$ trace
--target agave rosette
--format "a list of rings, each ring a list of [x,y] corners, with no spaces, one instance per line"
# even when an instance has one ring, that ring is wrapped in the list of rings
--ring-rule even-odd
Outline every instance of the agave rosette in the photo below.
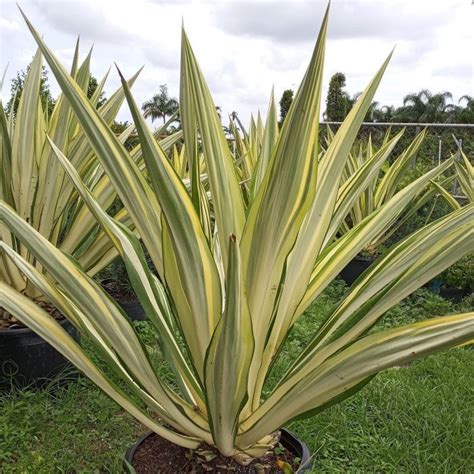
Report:
[[[102,359],[122,382],[119,387],[43,310],[12,287],[0,281],[0,295],[7,309],[57,348],[118,403],[149,428],[170,441],[194,449],[203,441],[244,463],[262,455],[277,442],[279,428],[295,418],[312,415],[356,391],[382,369],[407,362],[433,351],[471,341],[474,336],[474,313],[438,318],[376,334],[366,335],[385,311],[473,248],[473,205],[466,206],[423,228],[393,247],[364,274],[331,312],[286,374],[263,396],[268,374],[295,322],[342,268],[390,222],[394,221],[417,192],[447,164],[419,178],[335,241],[328,238],[329,229],[340,226],[342,217],[334,217],[340,181],[351,147],[389,60],[385,61],[336,134],[320,160],[318,140],[322,73],[327,22],[326,13],[310,64],[283,126],[268,157],[250,192],[244,189],[207,86],[184,31],[182,37],[180,109],[187,160],[191,168],[191,185],[188,191],[164,151],[148,129],[124,79],[122,85],[139,136],[148,182],[101,117],[30,24],[33,34],[86,136],[117,192],[158,270],[159,278],[149,271],[139,240],[127,227],[107,214],[64,153],[50,140],[51,147],[72,183],[125,262],[134,289],[152,324],[163,359],[174,372],[174,383],[162,377],[150,362],[150,354],[121,310],[80,267],[24,221],[8,204],[0,202],[0,219],[48,271],[48,279],[5,242],[1,243],[4,254],[87,336]],[[205,160],[208,188],[204,191],[200,178],[199,147]]]
[[[356,152],[354,147],[349,151],[341,177],[339,190],[335,206],[332,224],[326,237],[327,242],[339,237],[361,222],[373,212],[391,200],[395,202],[398,198],[398,193],[415,179],[415,174],[410,181],[406,181],[407,171],[415,158],[426,135],[426,130],[420,132],[408,146],[396,158],[391,157],[405,131],[404,129],[390,138],[390,129],[385,135],[381,145],[377,148],[373,143],[370,134],[366,141],[359,143]],[[235,159],[243,187],[244,196],[248,202],[247,195],[251,199],[262,180],[272,154],[278,142],[279,130],[274,98],[272,93],[268,109],[266,122],[264,126],[259,113],[257,122],[251,118],[249,133],[240,125],[240,131],[232,120],[230,127],[233,141],[235,141]],[[452,198],[446,188],[456,178],[452,173],[449,177],[443,175],[454,163],[454,159],[450,159],[437,168],[436,174],[430,173],[431,179],[423,181],[410,201],[406,201],[405,209],[398,216],[397,221],[389,222],[373,239],[364,250],[376,255],[380,247],[415,214],[440,193],[455,208]],[[329,144],[334,138],[334,132],[328,127],[325,147],[318,150],[319,160],[323,159]],[[457,162],[457,167],[465,168]]]
[[[334,213],[341,213],[345,216],[339,229],[332,229],[332,236],[342,235],[361,222],[373,212],[392,200],[398,200],[398,194],[405,187],[415,180],[415,175],[407,180],[407,171],[414,161],[426,135],[426,130],[421,131],[403,151],[392,160],[391,156],[406,130],[402,130],[390,138],[390,129],[386,134],[380,147],[376,148],[373,144],[370,135],[366,144],[361,144],[357,153],[350,153],[345,168]],[[438,173],[429,180],[419,186],[418,191],[412,198],[396,221],[385,227],[369,244],[365,250],[375,255],[379,248],[411,217],[415,215],[424,206],[435,198],[441,189],[447,194],[446,187],[454,180],[454,175],[448,176],[443,175],[453,164],[453,159],[449,159],[441,166],[437,167]]]
[[[19,215],[61,250],[74,256],[89,275],[94,275],[114,259],[118,254],[111,241],[100,228],[88,208],[82,203],[47,141],[48,136],[62,150],[88,187],[99,204],[105,209],[110,209],[118,195],[96,157],[64,94],[59,96],[50,117],[41,105],[40,87],[42,68],[42,53],[38,50],[30,66],[20,98],[16,115],[11,111],[7,114],[0,106],[0,198],[14,208]],[[8,259],[2,258],[0,273],[1,279],[32,298],[42,298],[41,294]],[[70,76],[74,87],[86,94],[89,86],[91,51],[79,65],[79,41],[76,45]],[[107,126],[111,126],[126,96],[121,87],[97,109],[97,113]],[[37,265],[34,255],[3,226],[1,230],[1,238],[32,264]],[[125,209],[120,206],[114,210],[114,218],[133,230],[133,223]],[[91,107],[95,107],[105,84],[108,73],[99,83],[97,88],[89,100]],[[181,136],[180,132],[162,139],[162,147],[168,150]],[[129,152],[132,158],[143,168],[140,145]],[[116,139],[123,144],[135,128],[131,124]],[[135,82],[138,72],[128,81],[129,87]],[[162,129],[155,132],[158,137]]]
[[[466,154],[461,149],[455,156],[454,161],[456,173],[453,177],[459,184],[460,190],[464,198],[468,204],[472,204],[474,201],[474,167],[469,160]],[[453,209],[459,209],[461,205],[443,186],[433,181],[433,184],[444,199]]]

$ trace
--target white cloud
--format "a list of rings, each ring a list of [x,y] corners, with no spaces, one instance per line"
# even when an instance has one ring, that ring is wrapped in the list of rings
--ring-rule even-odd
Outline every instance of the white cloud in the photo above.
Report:
[[[115,61],[127,77],[146,65],[134,87],[137,102],[142,103],[156,92],[160,84],[167,83],[171,94],[178,97],[181,24],[182,19],[216,103],[223,107],[224,116],[236,109],[244,120],[258,109],[265,113],[270,90],[274,86],[277,101],[284,89],[297,87],[305,71],[326,5],[326,0],[274,2],[267,1],[251,2],[232,1],[222,2],[139,0],[21,0],[21,6],[35,26],[62,61],[69,67],[76,38],[80,34],[83,54],[94,43],[92,71],[99,79]],[[362,90],[395,44],[397,48],[376,97],[379,102],[398,105],[407,93],[427,88],[433,91],[450,90],[456,98],[474,90],[472,67],[473,36],[472,29],[474,8],[468,0],[332,0],[324,80],[325,89],[332,74],[340,70],[346,74],[349,93]],[[7,81],[19,70],[26,68],[36,46],[12,0],[0,0],[0,72],[9,61]],[[111,93],[120,84],[113,68],[105,91]],[[122,119],[130,118],[125,106],[118,116]],[[3,96],[10,88],[5,84]],[[53,92],[57,93],[58,87],[53,85]]]
[[[120,23],[112,22],[110,18],[112,4],[108,2],[73,1],[69,0],[65,2],[60,0],[31,0],[31,2],[37,9],[50,26],[54,29],[68,34],[77,35],[79,34],[91,40],[99,40],[103,42],[122,43],[127,41],[126,30],[121,27]]]
[[[419,38],[425,36],[435,27],[444,23],[450,5],[444,4],[442,8],[426,8],[421,16],[413,5],[417,3],[404,0],[381,1],[373,0],[363,1],[334,1],[331,7],[331,21],[328,29],[330,38],[368,38],[381,37],[394,39],[405,38]],[[288,1],[223,2],[213,9],[213,16],[216,24],[232,34],[271,38],[285,44],[294,42],[313,41],[327,4],[326,0],[303,1]]]
[[[5,31],[6,32],[4,33],[17,31],[19,28],[19,22],[13,20],[9,20],[5,18],[0,18],[0,27],[1,31]]]

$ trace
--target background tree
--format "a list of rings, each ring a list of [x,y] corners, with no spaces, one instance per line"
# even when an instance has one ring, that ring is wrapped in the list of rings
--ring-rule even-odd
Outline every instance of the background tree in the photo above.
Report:
[[[465,123],[474,124],[474,97],[468,95],[464,95],[459,99],[458,104],[466,103],[465,107],[458,106],[457,118],[458,123]]]
[[[11,81],[11,85],[10,89],[11,95],[9,100],[5,107],[5,112],[9,114],[12,113],[15,118],[26,78],[31,66],[31,62],[27,67],[26,71],[24,70],[18,71],[15,77]],[[48,111],[48,115],[51,115],[55,104],[55,99],[52,97],[48,80],[48,72],[44,65],[42,68],[42,75],[40,83],[40,89],[41,101],[43,109]]]
[[[292,103],[294,95],[294,91],[292,89],[288,89],[283,92],[283,93],[281,98],[279,102],[280,108],[280,126],[282,125]]]
[[[166,118],[170,116],[178,110],[179,106],[177,99],[169,97],[168,89],[166,84],[160,85],[160,92],[156,94],[149,100],[143,103],[142,108],[145,118],[151,117],[152,122],[158,118],[162,118],[164,123],[166,122]]]
[[[10,89],[11,95],[9,100],[5,107],[5,110],[8,114],[12,108],[13,117],[16,117],[16,115],[27,74],[28,74],[30,67],[28,64],[26,71],[22,70],[17,72],[16,76],[11,81],[11,85]],[[56,102],[51,93],[49,83],[48,71],[43,65],[40,86],[40,93],[43,110],[47,108],[49,117],[52,113]],[[98,80],[92,75],[90,74],[87,95],[90,99],[98,87]],[[107,99],[104,92],[102,90],[97,102],[97,108],[103,105]]]
[[[342,90],[346,85],[346,78],[344,74],[340,72],[337,72],[331,77],[329,85],[326,103],[325,119],[328,121],[343,121],[347,115],[352,106],[352,101],[346,91]]]
[[[222,123],[222,107],[218,105],[216,105],[215,108],[220,121],[221,121],[222,127],[223,130],[226,135],[228,135],[231,133],[229,127],[223,124]]]
[[[235,122],[236,122],[238,127],[245,135],[246,131],[246,130],[241,121],[236,111],[233,111],[230,115],[230,119]]]
[[[124,145],[127,150],[131,150],[140,143],[138,137],[136,130],[135,129],[125,141]],[[131,124],[127,121],[122,122],[120,121],[114,121],[111,126],[112,131],[118,136],[127,129]]]
[[[431,123],[451,123],[456,121],[457,112],[456,107],[449,103],[448,101],[452,100],[452,94],[446,91],[434,94],[429,89],[424,89],[419,92],[406,95],[403,100],[403,106],[398,108],[395,113],[394,120],[402,122]]]
[[[366,122],[372,122],[376,121],[374,116],[377,116],[377,112],[379,105],[378,101],[372,101],[367,111],[363,121]],[[346,108],[345,117],[347,115],[362,94],[362,92],[358,92],[351,97],[347,93],[343,93],[346,95]]]
[[[391,122],[414,123],[459,123],[474,124],[474,98],[468,95],[461,96],[457,104],[452,102],[453,96],[449,91],[434,93],[427,89],[422,89],[420,92],[408,94],[404,97],[402,106],[397,107],[386,105],[381,105],[377,102],[372,102],[364,119],[365,122]],[[360,95],[360,93],[351,97],[343,91],[347,100],[347,104],[346,115]],[[325,118],[329,120],[327,112]]]
[[[89,76],[89,82],[88,87],[87,96],[89,99],[92,97],[99,85],[97,80],[91,73]],[[97,101],[96,106],[97,109],[101,107],[107,100],[106,96],[104,91],[102,91],[99,96]]]
[[[377,122],[389,122],[393,121],[393,118],[396,110],[394,106],[388,106],[386,105],[379,107],[378,104],[373,108],[372,113],[372,121]]]

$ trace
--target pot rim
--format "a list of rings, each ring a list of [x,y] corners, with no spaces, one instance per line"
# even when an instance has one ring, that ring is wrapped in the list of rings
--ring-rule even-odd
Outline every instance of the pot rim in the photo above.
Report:
[[[117,280],[113,278],[105,278],[97,281],[102,286],[109,284],[112,284],[117,282]]]
[[[358,261],[361,262],[368,262],[373,263],[379,257],[375,256],[368,256],[356,255],[352,260]]]
[[[309,449],[306,444],[301,440],[292,432],[284,428],[280,428],[281,436],[280,441],[285,447],[287,449],[301,458],[300,464],[297,470],[298,473],[303,473],[311,468],[312,464],[312,458]],[[156,435],[154,431],[149,431],[142,436],[131,446],[127,450],[123,459],[124,468],[126,473],[130,472],[128,466],[132,466],[132,462],[136,451],[139,447],[148,437]],[[301,447],[301,454],[295,452],[294,446],[296,443]]]
[[[25,335],[28,334],[36,334],[35,331],[31,330],[28,326],[24,328],[16,328],[12,329],[8,328],[4,329],[0,329],[0,337],[7,336]],[[67,318],[63,317],[63,318],[59,320],[55,320],[62,326],[67,325],[68,323],[72,325],[72,324]]]

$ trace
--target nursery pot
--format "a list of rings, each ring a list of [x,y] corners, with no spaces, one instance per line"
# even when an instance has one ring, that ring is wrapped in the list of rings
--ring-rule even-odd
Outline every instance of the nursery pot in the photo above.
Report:
[[[132,321],[141,321],[148,320],[144,310],[142,306],[138,300],[131,300],[133,301],[121,302],[117,302]]]
[[[0,392],[6,392],[14,386],[20,388],[28,386],[35,388],[43,388],[57,375],[64,373],[64,381],[78,378],[78,373],[72,364],[50,345],[34,332],[28,328],[10,329],[0,330]],[[58,322],[75,340],[79,341],[79,334],[73,325],[68,320],[64,319]]]
[[[443,298],[451,301],[457,303],[461,302],[464,297],[469,295],[473,290],[470,288],[460,288],[448,287],[444,286],[444,281],[438,278],[428,281],[424,286],[434,293],[437,294]]]
[[[309,450],[305,443],[300,440],[292,433],[282,428],[280,441],[281,445],[289,451],[296,457],[300,458],[300,463],[298,468],[298,473],[308,472],[311,468],[312,462]],[[129,467],[134,467],[133,460],[135,454],[150,437],[158,436],[153,432],[149,432],[142,437],[132,446],[127,451],[123,463],[124,471],[127,473],[133,472]],[[153,466],[154,470],[146,471],[150,473],[169,472],[169,469],[175,467],[169,465],[161,466]],[[222,473],[222,469],[218,470]]]
[[[339,275],[343,279],[347,285],[351,286],[358,277],[367,269],[368,269],[375,259],[370,257],[356,256],[343,268]]]
[[[110,295],[123,310],[132,321],[142,321],[147,320],[146,314],[143,308],[138,299],[134,299],[129,301],[120,301],[116,296],[117,295]],[[101,283],[106,292],[107,290],[107,285],[113,283],[114,280],[110,279],[104,279]]]
[[[469,290],[464,289],[460,288],[454,288],[442,286],[439,288],[439,292],[440,296],[444,298],[457,303],[461,302],[462,299],[470,293]]]

